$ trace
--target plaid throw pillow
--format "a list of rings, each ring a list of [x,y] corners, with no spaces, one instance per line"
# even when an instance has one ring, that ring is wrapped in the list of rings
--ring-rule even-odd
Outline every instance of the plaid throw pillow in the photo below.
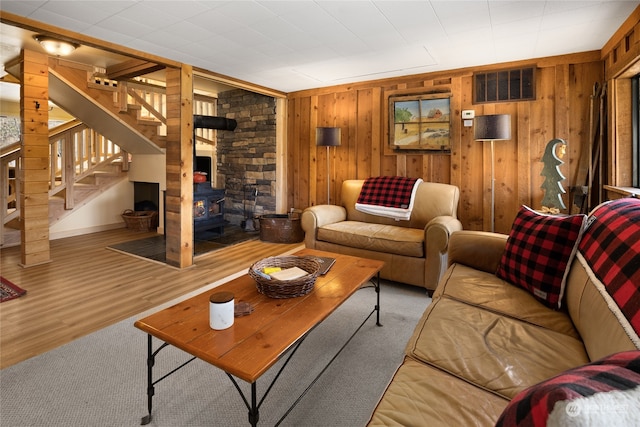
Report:
[[[496,423],[496,427],[579,426],[594,425],[625,426],[637,425],[637,415],[640,410],[640,351],[629,351],[614,354],[599,360],[564,372],[554,377],[526,389],[516,395],[505,409]]]
[[[618,306],[637,334],[640,334],[640,199],[625,198],[603,203],[590,213],[589,224],[579,245],[579,250],[594,272]]]
[[[503,255],[496,274],[500,278],[512,284],[528,290],[534,297],[547,306],[554,309],[559,309],[564,290],[567,268],[575,254],[586,219],[585,215],[556,216],[540,214],[523,205],[519,211],[512,226]]]

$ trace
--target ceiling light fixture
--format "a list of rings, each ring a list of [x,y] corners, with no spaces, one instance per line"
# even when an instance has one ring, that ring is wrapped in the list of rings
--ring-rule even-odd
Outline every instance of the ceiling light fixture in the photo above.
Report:
[[[49,36],[38,35],[33,38],[39,42],[46,52],[52,55],[61,56],[66,56],[73,52],[79,45],[74,43],[57,39]]]

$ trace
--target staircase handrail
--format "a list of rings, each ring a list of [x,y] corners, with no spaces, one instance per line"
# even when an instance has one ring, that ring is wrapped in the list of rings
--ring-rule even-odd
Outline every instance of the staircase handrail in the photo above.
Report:
[[[49,140],[54,137],[60,134],[79,126],[84,126],[83,122],[77,119],[72,119],[56,126],[50,129],[49,130]]]

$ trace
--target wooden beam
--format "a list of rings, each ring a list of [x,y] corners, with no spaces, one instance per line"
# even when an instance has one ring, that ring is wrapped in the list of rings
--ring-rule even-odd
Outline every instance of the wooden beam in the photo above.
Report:
[[[21,86],[20,107],[22,138],[21,154],[22,168],[18,178],[22,189],[19,202],[21,215],[21,266],[27,267],[50,262],[48,193],[49,189],[49,171],[48,104],[48,55],[23,49],[21,54],[20,75],[23,83]]]
[[[165,68],[165,66],[157,63],[138,59],[132,59],[107,67],[106,72],[108,78],[114,80],[123,80],[154,72]]]
[[[184,65],[180,68],[168,68],[166,73],[167,95],[167,137],[166,160],[166,263],[181,268],[190,267],[193,263],[193,217],[192,213],[193,197],[193,150],[194,146],[193,135],[193,75],[191,66]]]

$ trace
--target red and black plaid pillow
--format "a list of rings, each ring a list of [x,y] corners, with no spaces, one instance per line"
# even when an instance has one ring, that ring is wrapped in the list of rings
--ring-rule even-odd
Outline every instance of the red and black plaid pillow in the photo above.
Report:
[[[523,205],[519,211],[512,226],[503,255],[496,274],[500,278],[529,291],[534,297],[547,306],[555,309],[559,309],[564,290],[567,268],[575,253],[586,219],[586,215],[552,216],[538,213]]]
[[[552,425],[638,425],[632,424],[640,409],[640,351],[635,350],[614,354],[593,362],[567,371],[524,390],[513,398],[496,423],[496,427],[519,426],[534,427]],[[597,393],[610,393],[609,396]]]
[[[591,213],[588,227],[584,234],[579,247],[581,253],[605,288],[614,300],[637,334],[640,334],[640,199],[625,198],[602,204],[594,209]]]

